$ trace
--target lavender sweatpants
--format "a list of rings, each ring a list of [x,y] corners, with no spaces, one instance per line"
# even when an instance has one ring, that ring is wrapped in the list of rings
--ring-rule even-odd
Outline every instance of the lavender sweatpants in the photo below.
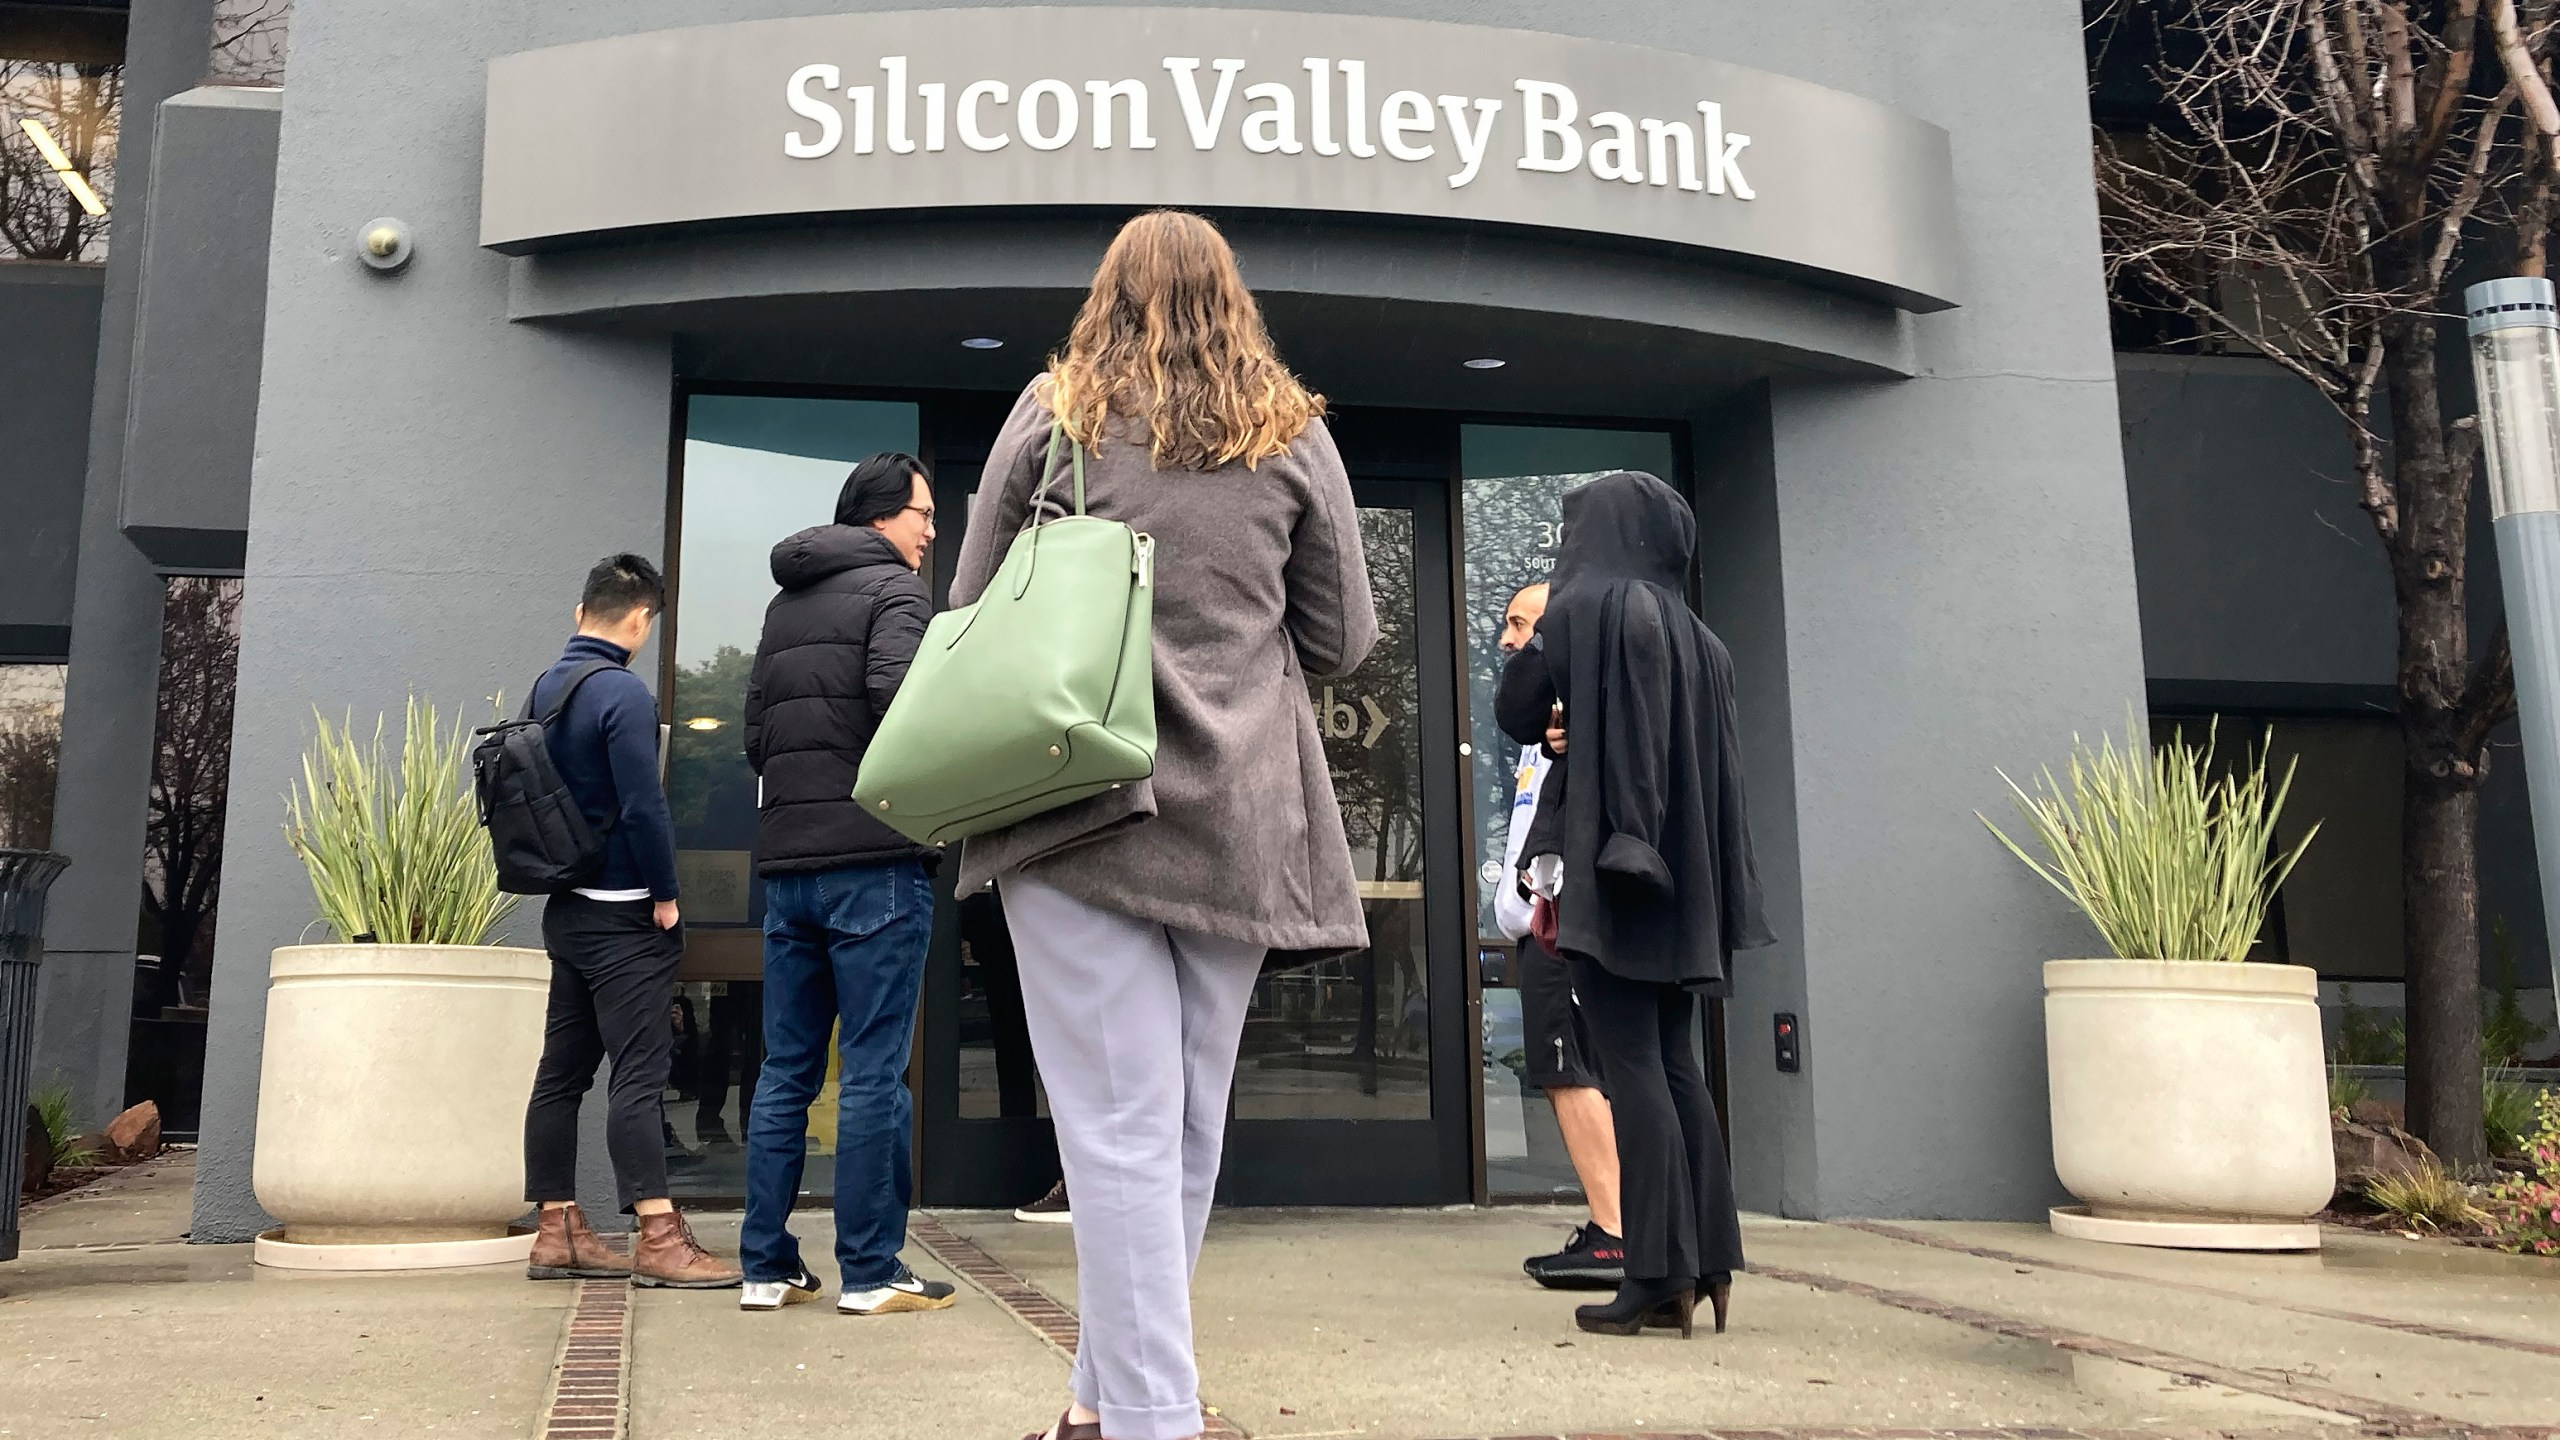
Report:
[[[1032,1042],[1056,1131],[1073,1213],[1081,1336],[1071,1385],[1076,1402],[1100,1413],[1103,1432],[1114,1440],[1180,1440],[1202,1432],[1189,1293],[1220,1165],[1227,1107],[1244,1018],[1265,952],[1259,945],[1166,927],[1093,906],[1017,873],[998,882],[1017,955]]]

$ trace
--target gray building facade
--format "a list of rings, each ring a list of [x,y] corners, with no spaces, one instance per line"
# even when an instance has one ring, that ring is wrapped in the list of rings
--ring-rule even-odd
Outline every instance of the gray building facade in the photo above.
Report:
[[[74,713],[103,717],[65,756],[64,796],[130,794],[148,751],[114,721],[150,715],[138,576],[238,566],[245,589],[228,844],[205,1076],[195,1238],[244,1240],[266,1225],[250,1185],[268,955],[313,924],[309,887],[277,824],[313,714],[395,712],[411,692],[474,715],[556,655],[585,565],[624,548],[667,557],[677,588],[667,652],[636,661],[663,689],[683,787],[688,729],[721,745],[718,644],[761,599],[716,568],[803,524],[758,496],[871,448],[919,448],[960,515],[987,431],[1062,331],[1119,219],[1151,202],[1207,208],[1229,232],[1286,358],[1331,401],[1379,553],[1397,556],[1409,649],[1311,703],[1344,715],[1345,762],[1411,802],[1415,853],[1368,876],[1380,956],[1343,984],[1369,997],[1356,1040],[1332,1038],[1330,992],[1271,998],[1270,1087],[1241,1086],[1233,1200],[1451,1201],[1538,1193],[1536,1122],[1500,1091],[1502,960],[1475,923],[1491,754],[1469,693],[1483,665],[1472,613],[1535,573],[1516,486],[1645,460],[1692,495],[1702,531],[1696,601],[1736,656],[1753,822],[1779,944],[1741,957],[1716,1054],[1744,1204],[1786,1214],[2028,1218],[2061,1197],[2049,1163],[2038,962],[2094,946],[2086,927],[1981,832],[2013,774],[2142,712],[2354,713],[2389,676],[2388,586],[2349,501],[2322,493],[2313,448],[2335,437],[2296,386],[2247,363],[2113,355],[2099,261],[2079,8],[2047,0],[1777,8],[1718,0],[1301,0],[1278,11],[1063,6],[1009,17],[1026,34],[1075,38],[943,64],[929,43],[1010,7],[667,0],[314,7],[295,16],[284,89],[207,95],[173,83],[125,165],[151,169],[141,249],[110,260],[71,653]],[[938,941],[924,1029],[921,1186],[928,1203],[995,1203],[1042,1165],[1039,1121],[999,1090],[984,963],[956,920]],[[48,1001],[49,1059],[102,1055],[121,1011],[113,891],[133,884],[139,816],[105,812],[62,834],[84,878]],[[737,907],[687,959],[707,1056],[752,997],[752,914],[713,756],[694,800],[687,907]],[[1628,128],[1622,191],[1528,164],[1533,80],[1579,93],[1579,148]],[[1370,110],[1453,164],[1480,122],[1471,178],[1360,159],[1343,64],[1361,43]],[[671,1103],[688,1155],[705,1154],[753,1060],[722,1050]],[[1152,153],[1060,138],[1094,124],[1133,55],[1153,70]],[[1193,142],[1226,57],[1242,57],[1226,151]],[[146,21],[199,46],[190,0],[135,0],[136,72]],[[404,267],[368,266],[357,235],[387,217],[409,234]],[[1685,195],[1682,141],[1642,152],[1671,115],[1706,152]],[[1801,1022],[1801,1070],[1773,1063],[1776,1016]],[[217,371],[160,368],[212,345],[241,352]],[[2525,853],[2515,935],[2541,935]]]

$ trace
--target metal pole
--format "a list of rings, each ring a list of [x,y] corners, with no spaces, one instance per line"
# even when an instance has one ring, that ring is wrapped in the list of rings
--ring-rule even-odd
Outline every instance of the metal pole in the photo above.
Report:
[[[2508,277],[2467,287],[2465,299],[2496,540],[2507,615],[2555,998],[2560,1005],[2560,313],[2550,279]]]

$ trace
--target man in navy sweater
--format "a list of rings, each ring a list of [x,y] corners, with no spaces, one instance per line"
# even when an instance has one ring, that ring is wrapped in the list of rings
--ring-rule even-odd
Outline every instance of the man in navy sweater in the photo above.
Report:
[[[659,775],[659,712],[646,684],[626,667],[664,609],[664,580],[648,559],[628,553],[608,557],[590,570],[576,614],[577,632],[531,693],[531,713],[544,715],[580,671],[588,671],[545,736],[554,766],[589,823],[608,836],[602,863],[578,887],[551,895],[543,915],[543,935],[553,965],[546,1035],[524,1126],[527,1199],[540,1205],[540,1223],[527,1273],[537,1279],[628,1277],[641,1286],[720,1288],[739,1284],[740,1272],[702,1250],[668,1196],[662,1099],[674,1049],[668,1009],[683,948],[671,820]],[[603,1058],[612,1057],[606,1136],[622,1209],[637,1216],[640,1235],[628,1262],[606,1247],[587,1225],[574,1201],[579,1107]]]

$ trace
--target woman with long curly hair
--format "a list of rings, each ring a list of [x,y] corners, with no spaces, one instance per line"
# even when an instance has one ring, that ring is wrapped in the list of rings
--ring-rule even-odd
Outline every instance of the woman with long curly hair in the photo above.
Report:
[[[1069,1408],[1052,1440],[1185,1440],[1202,1432],[1188,1292],[1217,1178],[1229,1091],[1249,997],[1268,953],[1337,954],[1367,945],[1366,924],[1305,681],[1357,667],[1379,634],[1349,482],[1313,395],[1280,362],[1222,235],[1203,217],[1167,210],[1132,219],[1108,249],[1065,347],[1023,393],[992,449],[958,562],[952,602],[974,602],[1029,515],[1056,428],[1086,455],[1087,509],[1154,537],[1153,657],[1158,746],[1153,777],[966,842],[961,893],[995,880],[1015,943],[1027,1017],[1073,1203],[1081,1330]]]

